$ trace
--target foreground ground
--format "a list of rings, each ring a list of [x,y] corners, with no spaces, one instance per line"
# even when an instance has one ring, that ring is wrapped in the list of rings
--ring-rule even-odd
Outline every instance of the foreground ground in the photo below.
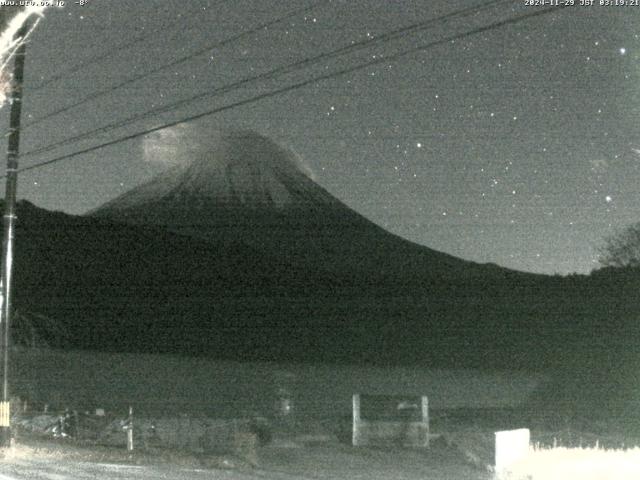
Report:
[[[394,443],[383,446],[351,447],[348,436],[335,423],[301,422],[293,424],[270,423],[266,442],[257,442],[258,436],[239,429],[229,440],[229,444],[204,446],[187,442],[173,447],[160,422],[156,422],[157,432],[169,442],[156,444],[144,439],[145,419],[136,418],[136,448],[132,453],[125,449],[125,434],[120,426],[104,435],[93,435],[85,428],[77,439],[54,438],[50,428],[15,429],[16,441],[14,447],[6,451],[0,462],[0,480],[151,479],[292,480],[381,479],[416,480],[487,480],[495,478],[492,472],[494,431],[506,427],[530,426],[535,453],[517,475],[506,477],[510,480],[564,478],[633,479],[640,478],[640,450],[628,448],[639,444],[637,438],[590,421],[591,431],[573,422],[564,423],[547,415],[537,419],[525,416],[526,412],[481,410],[462,412],[434,412],[432,425],[434,434],[429,448],[403,448]],[[33,427],[51,422],[41,415],[19,423],[17,417],[14,424]],[[587,465],[589,474],[604,470],[605,476],[577,476],[567,472],[583,472]],[[181,420],[192,434],[198,424],[194,419]],[[607,475],[614,471],[623,472],[613,478]],[[180,429],[181,422],[174,423],[173,427]],[[121,425],[116,421],[108,425]],[[562,450],[561,445],[572,448]]]
[[[256,456],[250,459],[235,456],[223,457],[210,457],[162,452],[136,452],[132,456],[121,450],[93,449],[51,443],[33,442],[29,445],[18,445],[8,452],[0,463],[0,480],[23,479],[47,480],[120,479],[183,479],[188,480],[211,479],[247,480],[260,479],[288,480],[293,479],[367,479],[371,480],[386,479],[480,480],[490,478],[489,473],[471,463],[458,451],[443,443],[436,444],[428,450],[413,450],[373,448],[357,448],[328,442],[318,444],[287,441],[261,447],[256,452]]]

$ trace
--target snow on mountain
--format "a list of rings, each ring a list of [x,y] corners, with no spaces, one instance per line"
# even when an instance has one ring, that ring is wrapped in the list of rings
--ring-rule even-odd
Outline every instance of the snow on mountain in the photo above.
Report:
[[[181,234],[228,244],[238,242],[257,248],[268,256],[327,270],[391,271],[398,272],[424,268],[427,263],[433,274],[455,275],[459,269],[466,269],[473,264],[407,241],[391,234],[346,206],[314,181],[298,156],[262,135],[246,130],[229,130],[213,132],[185,129],[183,135],[159,135],[145,143],[146,160],[175,165],[150,181],[112,200],[89,214],[125,223],[160,226]]]
[[[158,135],[151,145],[145,144],[145,152],[149,155],[165,155],[166,150],[180,158],[170,160],[175,166],[149,182],[109,202],[94,213],[101,214],[108,211],[121,213],[126,217],[134,210],[155,202],[176,202],[183,205],[204,200],[212,204],[253,208],[269,208],[282,209],[304,201],[303,194],[309,197],[306,201],[332,202],[332,198],[313,183],[298,156],[294,153],[281,147],[265,137],[253,132],[244,130],[215,131],[206,138],[187,136],[181,139],[170,135],[169,140],[190,142],[178,148],[172,145],[163,145],[168,140],[164,135]]]

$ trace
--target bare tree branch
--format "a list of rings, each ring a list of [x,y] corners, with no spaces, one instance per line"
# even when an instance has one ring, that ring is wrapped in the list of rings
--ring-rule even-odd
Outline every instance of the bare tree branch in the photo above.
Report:
[[[603,246],[598,249],[599,259],[600,264],[605,267],[635,267],[640,266],[640,222],[625,228],[606,238]]]

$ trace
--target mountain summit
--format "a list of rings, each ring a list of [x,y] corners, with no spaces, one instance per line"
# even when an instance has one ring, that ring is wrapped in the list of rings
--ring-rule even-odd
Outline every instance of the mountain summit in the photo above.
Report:
[[[173,159],[175,166],[151,181],[119,197],[100,208],[95,213],[121,214],[128,219],[136,216],[135,211],[158,202],[170,203],[191,208],[204,200],[213,205],[222,205],[226,208],[273,209],[295,208],[306,202],[331,202],[332,198],[319,188],[311,181],[300,160],[293,152],[284,149],[265,137],[251,131],[239,130],[230,130],[222,132],[216,132],[203,142],[199,139],[186,139],[195,143],[171,150],[180,159]],[[152,154],[163,155],[163,138],[157,137],[159,144],[148,146],[144,149]],[[175,222],[177,218],[172,218],[169,223]]]
[[[430,276],[455,275],[476,265],[407,241],[384,230],[343,204],[313,180],[298,156],[267,138],[252,131],[228,130],[195,137],[169,135],[170,144],[163,144],[159,136],[144,149],[151,157],[169,154],[176,157],[167,160],[175,165],[150,181],[116,198],[89,214],[129,224],[161,226],[173,232],[223,244],[242,243],[251,246],[269,257],[328,271],[400,273],[404,276],[414,269],[430,271]]]

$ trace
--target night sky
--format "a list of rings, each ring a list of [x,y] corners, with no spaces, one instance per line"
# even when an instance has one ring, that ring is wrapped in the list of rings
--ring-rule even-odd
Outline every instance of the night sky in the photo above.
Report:
[[[28,45],[20,167],[27,167],[137,132],[229,105],[368,62],[364,68],[202,117],[198,122],[212,129],[231,126],[253,129],[295,150],[314,173],[315,180],[347,205],[392,232],[423,245],[473,261],[494,263],[519,270],[549,273],[587,272],[598,266],[596,249],[607,235],[640,219],[638,191],[640,168],[640,6],[577,6],[488,29],[482,27],[546,9],[521,0],[501,2],[475,1],[342,0],[306,1],[280,0],[208,0],[168,1],[89,0],[84,7],[70,1],[63,9],[49,9]],[[145,156],[141,137],[21,173],[18,195],[48,209],[81,215],[168,167],[167,156]],[[146,112],[351,45],[358,47],[340,56],[302,63],[293,71],[183,103],[179,108],[148,116]],[[33,155],[27,152],[136,116],[138,121]],[[474,5],[484,7],[444,21],[437,18]],[[385,34],[422,22],[424,27],[391,38]],[[9,108],[0,111],[1,127],[6,132]],[[239,38],[233,38],[266,23],[272,24]],[[298,11],[277,24],[273,21]],[[476,30],[480,33],[452,38]]]

